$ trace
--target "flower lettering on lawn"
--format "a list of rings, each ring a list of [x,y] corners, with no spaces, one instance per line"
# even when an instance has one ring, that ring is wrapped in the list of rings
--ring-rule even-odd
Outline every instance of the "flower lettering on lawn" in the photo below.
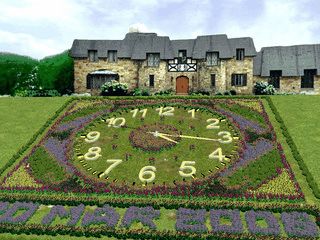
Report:
[[[311,220],[309,215],[307,213],[303,212],[293,212],[287,213],[289,212],[284,212],[281,214],[281,218],[284,225],[284,228],[286,232],[289,236],[296,237],[317,237],[318,235],[318,231],[316,223]]]
[[[247,212],[246,211],[245,216],[248,228],[250,232],[256,235],[271,235],[278,236],[280,233],[280,227],[278,222],[274,215],[270,212],[266,211],[255,211],[251,210]],[[261,227],[257,224],[257,220],[263,220],[267,223],[267,227]]]
[[[89,212],[86,213],[82,220],[82,226],[89,226],[93,224],[93,225],[104,224],[107,226],[105,227],[113,228],[116,226],[120,218],[120,216],[115,210],[115,209],[106,204],[101,208],[99,208],[95,209],[93,213]]]
[[[176,230],[178,231],[199,232],[206,232],[207,228],[205,224],[206,218],[206,210],[204,209],[192,210],[194,209],[179,208],[177,212]]]
[[[229,210],[221,209],[217,210],[211,209],[210,212],[210,220],[213,232],[232,233],[239,233],[239,234],[243,232],[243,227],[240,216],[240,211],[238,210]],[[220,223],[220,220],[222,217],[230,219],[231,225],[223,224]]]
[[[0,217],[0,223],[1,223],[22,224],[27,222],[34,214],[37,210],[39,206],[39,204],[30,202],[15,202],[12,206],[11,208],[7,209],[5,213]],[[22,211],[20,210],[25,210],[23,213],[15,217],[14,217],[18,211]],[[4,208],[3,206],[1,210],[3,209],[8,206],[7,203],[4,203]]]
[[[152,229],[156,229],[157,228],[154,222],[153,223],[153,219],[156,219],[160,217],[160,212],[159,210],[155,210],[154,208],[150,206],[146,207],[140,207],[130,206],[126,211],[122,221],[122,227],[128,228],[135,222],[140,222],[145,226],[147,226]]]

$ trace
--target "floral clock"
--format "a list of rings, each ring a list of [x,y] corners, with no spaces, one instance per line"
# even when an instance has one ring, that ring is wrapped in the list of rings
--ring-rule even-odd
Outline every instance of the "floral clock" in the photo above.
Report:
[[[84,174],[97,180],[132,185],[173,185],[179,182],[187,182],[206,177],[217,172],[231,164],[237,158],[239,141],[239,133],[229,120],[212,110],[200,107],[174,104],[165,106],[153,105],[129,106],[116,109],[89,124],[78,133],[74,143],[74,155],[73,160],[76,167]]]

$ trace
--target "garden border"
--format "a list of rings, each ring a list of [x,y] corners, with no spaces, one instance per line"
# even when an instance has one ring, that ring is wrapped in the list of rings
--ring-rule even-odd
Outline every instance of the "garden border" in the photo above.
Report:
[[[315,181],[312,175],[305,164],[296,145],[287,128],[285,125],[284,121],[280,115],[272,100],[269,96],[265,97],[277,121],[280,125],[280,127],[288,145],[289,145],[290,148],[294,158],[296,160],[303,175],[306,176],[306,180],[314,195],[317,199],[320,199],[320,192],[319,187]]]

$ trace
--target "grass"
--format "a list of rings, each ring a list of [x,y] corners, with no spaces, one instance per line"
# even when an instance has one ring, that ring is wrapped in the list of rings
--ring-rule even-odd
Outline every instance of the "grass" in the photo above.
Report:
[[[262,180],[277,174],[276,169],[283,167],[279,153],[276,148],[260,157],[255,161],[253,161],[246,166],[238,170],[228,178],[227,183],[230,187],[239,184],[241,185],[245,183],[247,184],[245,186],[255,187],[259,185]],[[245,179],[244,176],[248,176],[248,179]]]
[[[320,96],[301,96],[272,96],[272,99],[287,127],[289,132],[298,148],[299,151],[303,158],[305,163],[319,186],[320,186],[320,166],[319,162],[320,150],[319,145],[320,147]]]
[[[44,148],[45,147],[39,147],[29,159],[30,166],[33,172],[33,174],[35,178],[43,181],[44,183],[51,184],[55,182],[60,182],[66,179],[67,178],[66,174],[63,169],[58,163]]]
[[[1,128],[0,135],[0,168],[4,166],[7,161],[32,137],[54,113],[57,110],[69,99],[62,97],[60,98],[0,98],[0,113],[1,111],[0,124]]]
[[[155,106],[154,108],[149,107],[146,116],[142,123],[139,117],[133,118],[131,112],[121,111],[105,118],[113,117],[117,118],[121,117],[126,119],[126,124],[129,128],[118,128],[108,127],[106,123],[100,121],[100,119],[95,122],[95,126],[89,127],[82,133],[87,133],[91,131],[98,131],[101,133],[100,138],[96,142],[88,144],[80,137],[77,143],[81,145],[80,150],[82,154],[86,153],[90,147],[96,146],[101,147],[101,157],[94,161],[86,161],[87,166],[83,167],[83,161],[75,160],[75,164],[84,173],[92,176],[92,172],[103,172],[111,165],[105,162],[108,159],[121,159],[124,161],[120,165],[114,168],[108,175],[109,181],[117,179],[119,182],[126,181],[131,185],[134,181],[138,185],[142,184],[138,178],[140,169],[146,166],[151,165],[156,167],[156,172],[155,185],[164,183],[173,185],[173,180],[182,181],[183,177],[179,176],[179,168],[183,161],[195,161],[196,175],[201,177],[201,173],[207,176],[209,168],[215,173],[215,166],[223,167],[217,159],[209,159],[209,155],[220,146],[224,155],[230,155],[233,148],[236,143],[234,139],[231,144],[223,144],[215,142],[195,139],[183,139],[177,144],[171,148],[154,152],[141,150],[133,147],[128,138],[133,128],[135,129],[143,125],[151,125],[155,123],[160,123],[166,125],[171,125],[182,131],[184,135],[197,136],[211,138],[216,138],[219,131],[228,131],[232,134],[232,128],[228,127],[228,121],[219,123],[220,129],[206,129],[207,124],[206,120],[210,118],[219,118],[219,116],[209,112],[201,111],[196,112],[196,118],[193,119],[187,109],[180,107],[175,107],[174,112],[174,116],[168,116],[161,120]],[[130,158],[126,160],[126,153],[131,154]],[[149,163],[149,158],[155,158],[154,162]],[[190,150],[190,145],[194,145],[196,149]],[[191,177],[185,177],[186,181],[191,180]],[[117,149],[113,149],[112,145],[117,145]],[[116,139],[113,138],[114,134],[118,136]],[[195,129],[190,129],[191,125]]]
[[[312,192],[307,182],[305,177],[302,173],[300,169],[298,164],[294,158],[290,148],[286,141],[286,140],[281,131],[280,126],[275,117],[266,100],[262,100],[266,111],[277,135],[277,139],[281,144],[283,148],[286,158],[289,163],[300,186],[305,196],[306,202],[306,203],[311,204],[316,204],[320,207],[320,200],[316,198],[315,197]],[[296,138],[292,136],[295,142]]]

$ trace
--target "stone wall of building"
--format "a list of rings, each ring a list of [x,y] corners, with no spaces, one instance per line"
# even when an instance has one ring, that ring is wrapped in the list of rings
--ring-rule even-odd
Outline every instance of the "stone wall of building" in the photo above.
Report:
[[[301,88],[301,77],[299,76],[295,76],[291,77],[281,77],[280,80],[280,88],[276,90],[279,92],[291,93],[310,92],[317,94],[320,94],[320,76],[315,76],[314,81],[314,87],[313,89],[305,88]],[[254,76],[254,83],[256,82],[265,81],[263,82],[268,82],[268,77]]]
[[[105,59],[100,59],[96,62],[91,62],[87,59],[74,59],[74,84],[75,92],[78,93],[91,92],[91,90],[86,88],[86,83],[87,75],[92,72],[100,69],[104,69],[115,72],[119,74],[119,83],[127,83],[130,90],[137,87],[138,77],[138,70],[137,72],[139,62],[135,61],[131,61],[130,59],[120,59],[116,62],[109,62]]]
[[[207,66],[206,61],[202,60],[197,62],[197,72],[168,72],[167,67],[167,61],[160,61],[159,67],[151,67],[147,66],[147,61],[133,61],[129,59],[118,59],[116,63],[109,62],[105,59],[101,59],[97,62],[91,62],[87,59],[74,59],[74,85],[76,93],[81,93],[88,92],[94,94],[98,94],[99,90],[93,91],[86,89],[86,83],[87,75],[92,72],[97,70],[104,69],[118,73],[120,83],[127,83],[130,91],[137,87],[149,89],[150,93],[169,89],[176,90],[176,78],[180,76],[185,76],[189,78],[189,91],[196,91],[202,90],[209,91],[212,95],[216,92],[222,92],[233,89],[239,94],[252,94],[254,83],[258,81],[268,81],[268,77],[253,76],[253,59],[247,56],[244,61],[238,61],[234,59],[224,60],[223,58],[217,66]],[[283,92],[296,93],[304,91],[313,92],[320,95],[320,76],[315,76],[314,89],[307,89],[301,88],[301,77],[282,77],[280,81],[280,88],[278,91]],[[238,73],[239,74],[247,73],[247,86],[239,87],[231,86],[231,76]],[[216,87],[211,86],[211,74],[216,74]],[[153,89],[149,85],[149,75],[155,76]]]
[[[234,90],[239,94],[252,94],[253,90],[253,58],[251,57],[246,57],[241,61],[237,60],[234,58],[230,60],[226,61],[226,67],[225,65],[226,71],[226,90]],[[247,85],[245,86],[231,86],[231,82],[232,74],[247,74]]]

